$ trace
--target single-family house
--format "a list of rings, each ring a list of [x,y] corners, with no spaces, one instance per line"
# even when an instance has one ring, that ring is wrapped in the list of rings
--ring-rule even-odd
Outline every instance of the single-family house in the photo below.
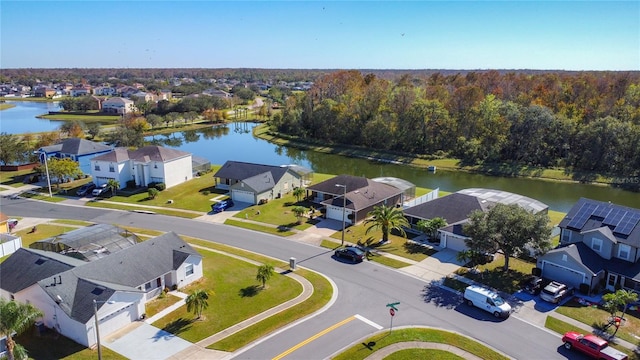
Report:
[[[201,278],[203,274],[202,256],[176,234],[172,232],[136,244],[92,261],[85,261],[57,252],[21,248],[0,264],[0,298],[31,304],[43,312],[42,321],[44,325],[85,346],[91,347],[96,344],[95,311],[97,315],[100,336],[104,337],[144,317],[146,303],[157,296],[166,288],[181,288]]]
[[[567,283],[586,292],[596,292],[603,289],[614,291],[621,288],[640,292],[640,209],[585,198],[581,198],[571,209],[559,224],[560,232],[560,246],[537,258],[537,267],[543,277]]]
[[[211,88],[203,91],[203,94],[206,95],[222,98],[230,98],[234,95],[219,89]]]
[[[103,96],[113,96],[117,94],[117,90],[115,87],[109,86],[99,86],[94,88],[94,95]]]
[[[192,179],[193,175],[191,153],[175,149],[156,146],[147,146],[134,150],[130,150],[126,148],[116,148],[109,152],[93,158],[91,162],[91,174],[97,186],[106,183],[111,179],[117,180],[122,188],[126,187],[127,181],[134,180],[137,186],[145,187],[152,183],[163,183],[169,188]]]
[[[139,101],[149,102],[152,101],[157,101],[155,96],[154,94],[142,91],[138,91],[130,96],[131,99],[135,99]]]
[[[440,247],[447,248],[457,251],[467,250],[465,240],[469,238],[464,232],[463,228],[472,212],[478,210],[485,212],[497,203],[508,204],[517,204],[533,213],[548,212],[548,206],[541,202],[518,194],[492,189],[470,188],[461,190],[455,193],[442,197],[405,209],[404,213],[411,226],[415,227],[420,220],[427,220],[439,217],[444,219],[448,225],[438,230],[438,236],[440,240]]]
[[[65,158],[69,158],[79,163],[80,170],[85,174],[91,174],[90,163],[91,159],[102,154],[112,151],[112,147],[104,144],[79,138],[67,138],[57,144],[43,147],[37,150],[40,155],[40,162],[44,163],[44,155],[48,158],[54,157],[62,159]]]
[[[102,112],[108,113],[112,113],[116,114],[125,115],[134,111],[134,101],[121,97],[112,97],[102,102]]]
[[[350,224],[355,224],[365,219],[374,207],[384,205],[391,207],[397,206],[401,204],[403,190],[383,182],[377,182],[367,178],[347,175],[340,175],[335,177],[308,187],[307,191],[311,193],[310,197],[312,201],[320,204],[326,207],[325,218],[343,221],[342,220],[345,214],[345,221]]]
[[[285,194],[291,192],[295,187],[304,187],[309,178],[312,171],[300,166],[290,166],[288,165],[278,166],[232,161],[227,161],[214,175],[215,187],[219,189],[229,190],[234,201],[256,204],[263,200],[268,200],[279,198]]]
[[[132,95],[139,91],[139,89],[135,87],[131,86],[122,86],[117,88],[117,92],[120,96],[124,98],[128,98]]]
[[[73,97],[83,96],[90,95],[92,90],[92,86],[85,84],[78,84],[71,89],[70,94]]]
[[[36,97],[53,98],[56,94],[56,90],[52,88],[44,86],[39,86],[34,89],[34,96]]]

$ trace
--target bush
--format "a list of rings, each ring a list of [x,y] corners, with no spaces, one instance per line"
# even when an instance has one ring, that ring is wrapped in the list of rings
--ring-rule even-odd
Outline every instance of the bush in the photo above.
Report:
[[[166,189],[166,184],[161,182],[152,182],[147,185],[148,188],[154,188],[158,190],[158,191],[162,191]]]
[[[149,199],[155,199],[159,193],[159,191],[155,188],[149,188],[148,191],[148,195]]]

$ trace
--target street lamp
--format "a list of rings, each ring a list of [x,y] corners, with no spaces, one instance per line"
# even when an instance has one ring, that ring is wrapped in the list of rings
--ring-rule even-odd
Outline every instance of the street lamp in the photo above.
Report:
[[[100,339],[99,330],[98,309],[97,304],[100,303],[105,303],[112,304],[115,302],[113,301],[98,301],[94,299],[93,300],[94,313],[95,323],[95,329],[96,339],[98,354],[98,360],[102,360],[102,356]]]
[[[42,151],[38,151],[39,156],[40,155],[44,154],[44,158],[46,174],[48,187],[49,192],[49,196],[52,197],[52,193],[50,180],[48,167],[47,154],[45,151],[41,150]]]
[[[336,187],[340,187],[343,188],[343,207],[342,226],[341,243],[343,247],[344,245],[345,236],[345,232],[346,204],[346,199],[347,189],[346,185],[339,184],[335,184]]]

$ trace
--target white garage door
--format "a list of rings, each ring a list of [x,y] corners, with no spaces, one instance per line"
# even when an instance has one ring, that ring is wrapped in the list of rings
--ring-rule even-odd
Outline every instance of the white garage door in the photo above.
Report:
[[[234,201],[239,202],[243,202],[253,204],[255,204],[255,197],[253,192],[244,191],[238,190],[232,190],[232,194],[231,196]]]
[[[100,319],[100,332],[101,338],[128,325],[134,321],[138,320],[137,311],[137,304],[135,303],[129,305],[126,307],[119,310]]]
[[[545,261],[543,266],[543,270],[542,275],[543,277],[573,286],[577,288],[584,282],[584,274],[580,272],[551,263]]]
[[[332,219],[342,221],[343,213],[343,212],[342,208],[337,207],[333,206],[327,206],[327,211],[326,215],[328,219]]]
[[[467,249],[464,239],[456,236],[454,236],[447,234],[446,243],[446,248],[451,249],[455,251],[463,251]]]

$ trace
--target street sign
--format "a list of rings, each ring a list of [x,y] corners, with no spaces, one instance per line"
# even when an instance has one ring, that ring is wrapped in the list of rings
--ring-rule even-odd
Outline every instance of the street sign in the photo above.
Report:
[[[391,309],[390,307],[389,312],[392,317],[395,315],[395,310],[392,308]]]
[[[395,303],[390,303],[386,305],[386,307],[390,307],[392,309],[396,311],[398,311],[398,308],[395,308],[397,307],[395,306],[400,304],[400,302],[393,302]]]

